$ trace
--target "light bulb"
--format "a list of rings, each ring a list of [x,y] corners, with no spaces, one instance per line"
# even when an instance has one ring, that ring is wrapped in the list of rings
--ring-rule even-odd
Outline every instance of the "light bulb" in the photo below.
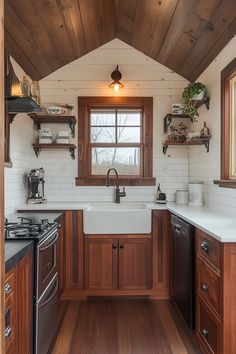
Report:
[[[114,91],[117,92],[118,92],[120,88],[118,83],[115,83],[114,86]]]

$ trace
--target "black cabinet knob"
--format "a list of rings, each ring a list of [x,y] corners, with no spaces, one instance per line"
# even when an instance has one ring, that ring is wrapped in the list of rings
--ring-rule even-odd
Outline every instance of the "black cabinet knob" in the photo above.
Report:
[[[118,245],[117,244],[113,244],[112,247],[113,249],[117,249]]]
[[[120,248],[123,249],[124,248],[124,244],[120,244]]]
[[[202,329],[201,330],[201,334],[205,337],[209,336],[208,335],[208,330],[204,328]]]
[[[208,252],[209,250],[209,246],[207,242],[205,241],[204,240],[201,244],[201,248],[204,252]]]

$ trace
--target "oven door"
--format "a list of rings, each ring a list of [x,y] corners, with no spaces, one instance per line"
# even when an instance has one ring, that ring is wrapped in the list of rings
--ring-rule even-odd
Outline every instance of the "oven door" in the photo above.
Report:
[[[50,346],[56,333],[58,325],[58,274],[56,273],[54,277],[45,292],[41,298],[36,304],[36,321],[35,350],[35,354],[47,354]]]
[[[59,231],[55,230],[50,234],[41,242],[37,246],[37,282],[36,297],[36,301],[38,301],[54,277],[56,273],[56,242],[58,238],[58,232]]]

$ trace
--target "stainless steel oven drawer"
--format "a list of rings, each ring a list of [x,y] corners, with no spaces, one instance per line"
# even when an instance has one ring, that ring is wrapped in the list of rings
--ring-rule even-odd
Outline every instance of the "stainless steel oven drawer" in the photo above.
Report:
[[[36,304],[36,320],[35,347],[35,354],[47,354],[50,346],[57,330],[58,322],[58,273],[56,273],[54,277],[43,294],[39,300]]]

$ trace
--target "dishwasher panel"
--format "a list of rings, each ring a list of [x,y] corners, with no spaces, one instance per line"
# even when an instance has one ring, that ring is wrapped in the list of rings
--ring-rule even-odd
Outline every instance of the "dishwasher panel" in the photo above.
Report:
[[[172,295],[175,302],[183,316],[186,322],[191,329],[194,329],[195,325],[195,232],[194,227],[176,216],[172,215],[171,217],[172,237]]]

